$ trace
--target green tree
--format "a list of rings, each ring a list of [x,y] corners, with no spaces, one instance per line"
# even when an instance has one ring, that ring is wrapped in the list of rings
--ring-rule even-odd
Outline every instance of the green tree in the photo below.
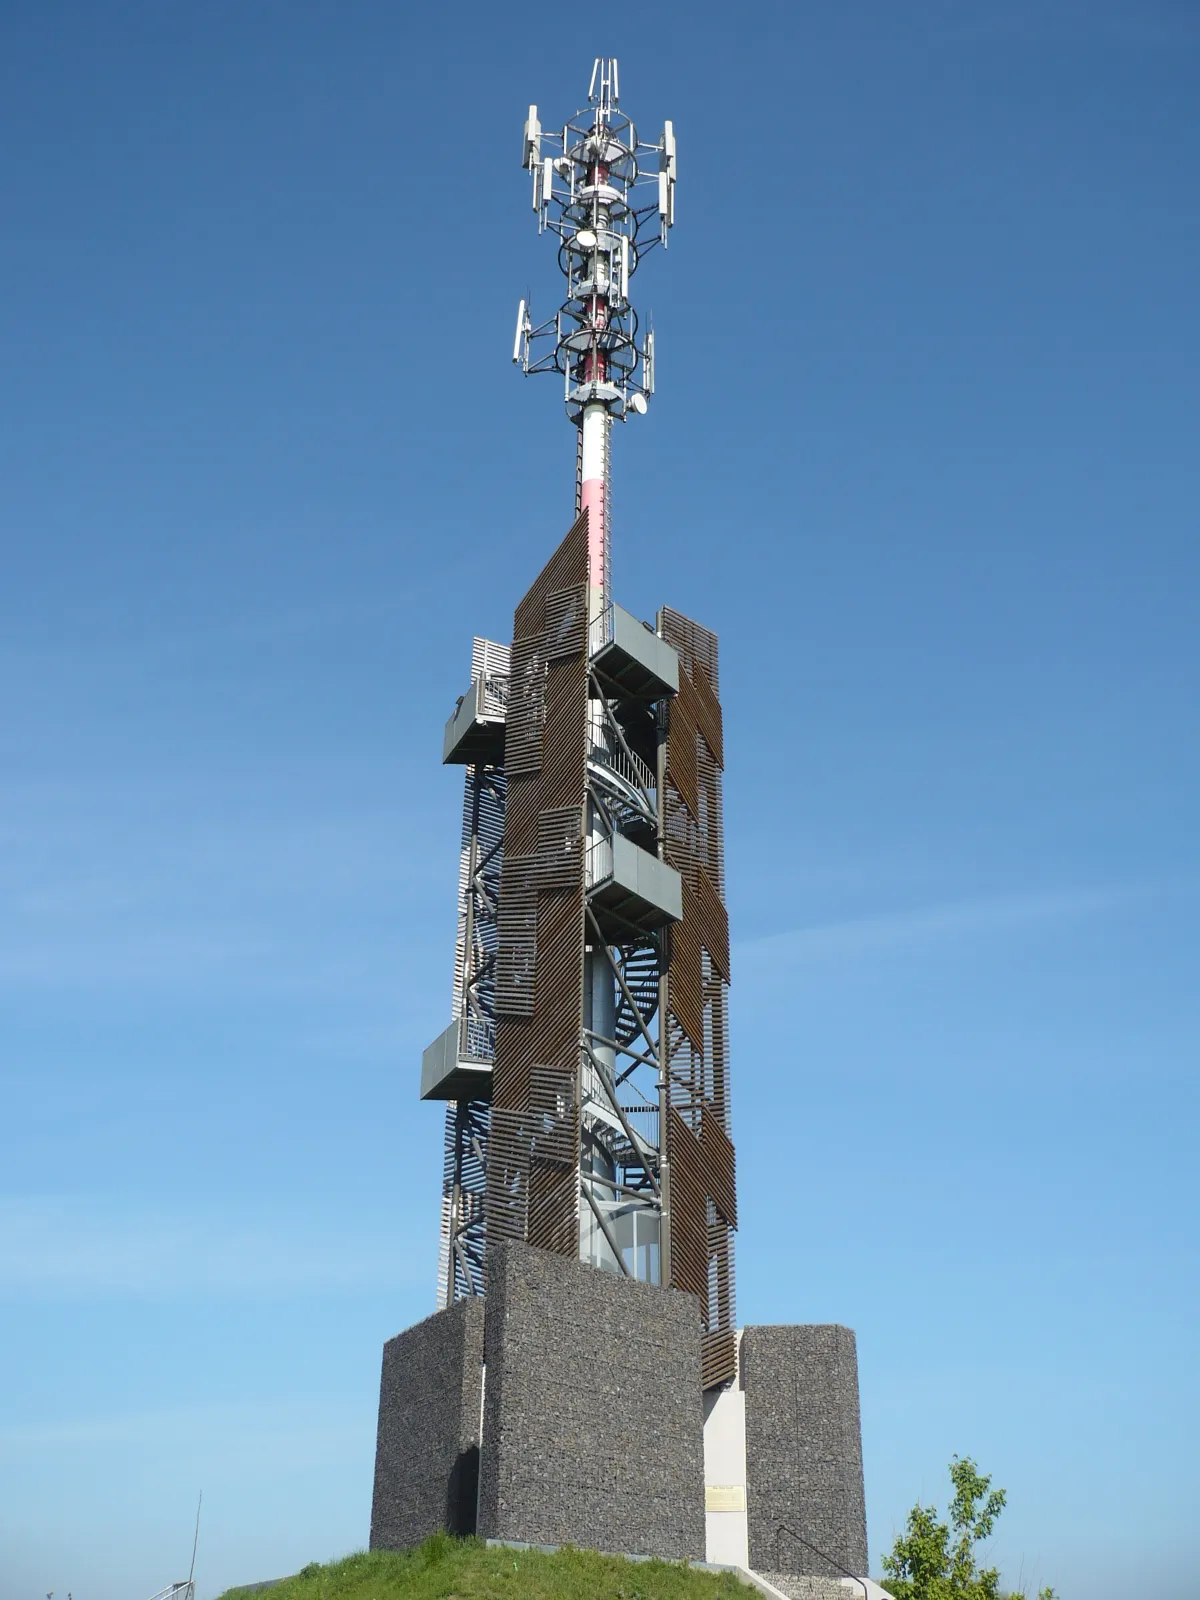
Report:
[[[979,1568],[976,1547],[989,1538],[1007,1497],[1004,1489],[991,1489],[991,1477],[980,1473],[972,1459],[955,1457],[950,1464],[949,1472],[954,1492],[947,1523],[939,1520],[937,1506],[917,1503],[908,1514],[904,1531],[896,1537],[891,1553],[882,1557],[887,1587],[897,1600],[1000,1600],[999,1573],[996,1568]],[[1042,1589],[1037,1600],[1056,1600],[1053,1589]],[[1011,1600],[1026,1600],[1026,1596],[1013,1596]]]

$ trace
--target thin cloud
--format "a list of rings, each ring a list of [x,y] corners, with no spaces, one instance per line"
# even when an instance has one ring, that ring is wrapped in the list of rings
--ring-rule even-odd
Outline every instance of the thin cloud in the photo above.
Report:
[[[340,1231],[323,1219],[267,1218],[252,1224],[220,1212],[204,1215],[105,1211],[80,1198],[13,1197],[0,1200],[0,1296],[117,1294],[152,1297],[221,1294],[276,1296],[395,1285],[404,1280],[395,1240],[363,1238],[360,1220]],[[169,1164],[164,1164],[164,1185],[171,1183]]]
[[[1045,923],[1107,913],[1143,900],[1152,892],[1146,885],[1067,888],[1020,896],[979,898],[806,926],[738,943],[737,953],[756,966],[777,957],[848,955],[995,933]]]
[[[92,1452],[131,1451],[141,1460],[165,1451],[191,1468],[204,1464],[227,1472],[233,1462],[241,1474],[361,1461],[364,1445],[369,1443],[371,1419],[352,1405],[307,1395],[295,1402],[207,1404],[128,1413],[36,1420],[0,1426],[0,1461],[18,1465],[45,1453],[56,1460],[64,1450],[84,1456]]]

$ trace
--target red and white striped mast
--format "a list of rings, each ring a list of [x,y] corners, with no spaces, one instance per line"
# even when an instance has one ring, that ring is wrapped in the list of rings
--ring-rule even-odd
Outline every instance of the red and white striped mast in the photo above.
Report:
[[[629,300],[629,284],[642,256],[657,243],[665,246],[674,211],[675,141],[670,121],[656,144],[639,141],[633,122],[619,110],[618,64],[614,58],[595,59],[587,105],[557,133],[543,133],[536,106],[530,106],[524,137],[524,164],[532,175],[532,201],[541,230],[559,234],[559,263],[567,281],[567,296],[554,318],[535,327],[525,300],[519,306],[513,358],[528,373],[556,371],[564,376],[567,414],[578,430],[577,509],[589,511],[590,614],[594,623],[610,603],[610,438],[612,421],[644,414],[653,388],[653,332],[639,338],[638,318]],[[534,349],[544,338],[554,345],[539,356]],[[542,144],[553,146],[559,154],[543,155]]]

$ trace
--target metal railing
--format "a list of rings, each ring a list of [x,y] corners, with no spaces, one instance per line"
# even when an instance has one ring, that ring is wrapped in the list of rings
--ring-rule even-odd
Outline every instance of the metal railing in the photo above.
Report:
[[[614,638],[614,610],[611,602],[589,623],[589,636],[588,647],[589,659],[594,657]]]
[[[612,878],[613,874],[613,845],[610,839],[604,838],[595,841],[589,845],[585,853],[585,888],[592,889]]]
[[[506,715],[509,693],[509,676],[500,674],[488,674],[476,680],[477,690],[476,706],[478,715],[485,717],[502,717]]]
[[[599,774],[610,771],[622,784],[638,791],[647,802],[652,802],[656,787],[656,777],[647,763],[624,745],[616,743],[611,747],[595,746],[590,753],[590,761]]]
[[[780,1560],[780,1537],[785,1534],[837,1571],[843,1579],[848,1579],[861,1587],[862,1600],[867,1600],[870,1580],[846,1568],[836,1559],[810,1542],[788,1525],[780,1523],[776,1530],[774,1545],[775,1549],[776,1570],[784,1574],[788,1569],[778,1564]],[[818,1573],[812,1576],[823,1576]]]
[[[494,1060],[495,1052],[496,1024],[494,1018],[483,1015],[471,1008],[460,1019],[459,1048],[462,1055],[472,1059]]]

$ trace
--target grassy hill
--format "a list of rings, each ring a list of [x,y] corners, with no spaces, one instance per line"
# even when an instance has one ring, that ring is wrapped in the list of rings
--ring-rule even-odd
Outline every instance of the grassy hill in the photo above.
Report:
[[[581,1550],[564,1549],[554,1554],[488,1547],[478,1540],[457,1540],[441,1534],[409,1553],[361,1552],[329,1565],[312,1564],[259,1596],[248,1590],[230,1589],[220,1600],[361,1600],[736,1600],[749,1600],[754,1593],[730,1574],[708,1573],[658,1561],[634,1562]]]

